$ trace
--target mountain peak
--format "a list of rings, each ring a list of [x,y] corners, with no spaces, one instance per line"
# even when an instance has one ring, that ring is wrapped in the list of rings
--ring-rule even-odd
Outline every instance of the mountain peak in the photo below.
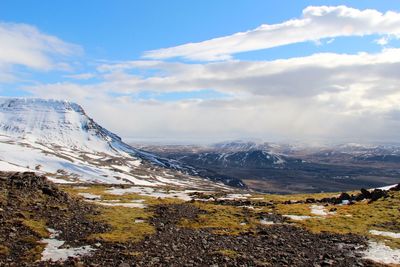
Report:
[[[104,128],[87,115],[80,105],[68,101],[49,99],[27,98],[0,98],[0,153],[0,167],[13,171],[30,170],[34,169],[55,177],[60,177],[75,181],[89,181],[111,183],[132,183],[136,185],[156,186],[167,185],[177,185],[181,187],[194,186],[221,187],[221,185],[200,178],[200,174],[192,167],[183,165],[176,161],[162,158],[147,152],[136,149],[123,142],[120,137]],[[218,181],[218,177],[209,179]]]
[[[51,109],[59,111],[66,110],[72,110],[77,112],[84,113],[84,111],[82,107],[76,103],[65,100],[51,99],[34,98],[4,97],[0,97],[0,107],[3,109],[30,109],[34,108],[41,109]]]
[[[83,149],[83,148],[103,151],[104,149],[108,150],[106,143],[115,139],[120,140],[118,136],[104,129],[89,117],[81,106],[75,103],[63,100],[32,98],[0,98],[0,133],[9,136],[32,140],[37,142]]]

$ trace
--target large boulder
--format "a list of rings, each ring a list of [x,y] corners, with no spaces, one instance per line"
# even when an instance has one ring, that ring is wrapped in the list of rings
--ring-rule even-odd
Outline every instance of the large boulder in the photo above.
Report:
[[[372,202],[377,200],[381,198],[387,197],[388,196],[388,192],[384,190],[378,189],[374,189],[371,193],[370,201],[368,202]]]

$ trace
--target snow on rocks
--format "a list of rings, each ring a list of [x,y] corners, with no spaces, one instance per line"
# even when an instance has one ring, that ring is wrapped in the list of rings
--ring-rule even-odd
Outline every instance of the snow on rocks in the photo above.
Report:
[[[296,221],[300,221],[304,220],[313,218],[311,216],[299,215],[282,215],[282,216]]]
[[[385,264],[400,264],[400,249],[393,249],[386,245],[382,243],[380,243],[373,241],[369,241],[368,244],[368,248],[367,250],[363,252],[363,258]]]
[[[310,208],[311,209],[310,213],[316,216],[298,215],[282,215],[285,217],[296,221],[300,221],[309,219],[318,218],[323,218],[329,215],[333,215],[337,213],[335,212],[326,211],[326,209],[324,206],[318,205],[311,205]]]
[[[319,216],[323,216],[324,217],[326,216],[335,214],[335,212],[330,212],[325,210],[327,209],[323,206],[319,205],[313,205],[309,208],[311,208],[311,214]]]
[[[263,225],[271,225],[276,224],[274,222],[266,219],[267,218],[263,218],[261,219],[260,219],[259,223]]]
[[[377,189],[385,190],[389,190],[396,187],[398,184],[393,184],[395,185],[391,185],[378,188]]]
[[[64,245],[65,241],[60,240],[56,239],[59,235],[60,232],[50,228],[47,229],[50,233],[50,237],[42,240],[41,242],[46,244],[43,253],[42,251],[42,256],[41,260],[44,261],[50,260],[53,261],[64,261],[71,257],[77,257],[86,255],[91,253],[94,249],[90,246],[86,246],[71,248],[60,248]]]
[[[252,194],[228,194],[224,197],[220,198],[217,199],[220,200],[238,200],[247,199],[252,196],[250,195]]]
[[[395,238],[400,238],[400,233],[397,233],[385,231],[374,230],[370,230],[369,233],[373,235],[377,235],[386,237]]]
[[[189,201],[193,199],[193,198],[190,193],[198,192],[200,191],[192,190],[184,190],[180,191],[172,190],[164,190],[156,188],[148,187],[130,187],[128,188],[112,188],[106,191],[108,194],[119,195],[134,193],[142,196],[146,196],[158,198],[175,198],[180,199],[184,201]]]

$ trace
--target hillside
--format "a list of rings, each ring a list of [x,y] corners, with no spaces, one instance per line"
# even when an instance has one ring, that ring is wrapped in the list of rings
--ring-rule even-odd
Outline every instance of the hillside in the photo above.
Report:
[[[188,266],[380,266],[386,264],[400,264],[400,224],[400,197],[399,186],[389,191],[376,190],[371,193],[367,192],[337,195],[333,194],[285,195],[228,194],[214,191],[203,192],[191,191],[185,194],[134,187],[102,185],[65,185],[58,187],[45,178],[29,173],[0,173],[0,219],[2,227],[0,233],[0,265],[7,266],[17,262],[24,266]]]
[[[83,182],[117,184],[132,184],[140,186],[174,186],[184,188],[201,187],[215,187],[224,188],[223,183],[234,186],[244,187],[240,180],[233,178],[228,178],[199,170],[175,160],[166,159],[132,147],[122,141],[120,137],[104,128],[87,115],[80,105],[66,101],[25,98],[0,98],[0,170],[7,171],[33,171],[46,175],[52,180],[58,183]]]

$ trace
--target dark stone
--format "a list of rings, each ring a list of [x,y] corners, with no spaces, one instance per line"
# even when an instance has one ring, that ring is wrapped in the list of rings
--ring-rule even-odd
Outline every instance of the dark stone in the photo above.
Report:
[[[371,193],[367,190],[363,188],[362,187],[361,192],[362,196],[364,196],[364,198],[370,199],[371,197]]]
[[[374,189],[371,193],[370,202],[376,201],[377,200],[381,198],[388,197],[388,192],[384,190],[378,189]]]
[[[307,198],[306,201],[306,203],[316,203],[316,200],[313,198]]]
[[[390,191],[400,191],[400,183],[398,184],[394,187],[391,188]]]
[[[351,200],[351,196],[347,193],[341,193],[339,197],[338,196],[338,200],[342,201],[345,200]]]

